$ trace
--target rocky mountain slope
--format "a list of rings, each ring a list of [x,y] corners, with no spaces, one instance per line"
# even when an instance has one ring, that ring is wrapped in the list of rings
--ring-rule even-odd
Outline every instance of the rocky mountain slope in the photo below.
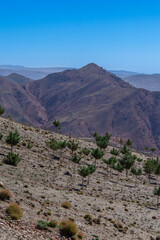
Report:
[[[147,178],[144,174],[137,178],[137,185],[135,188],[135,177],[131,174],[126,178],[125,173],[121,173],[118,181],[118,173],[113,170],[107,171],[105,163],[101,160],[97,160],[97,168],[90,178],[90,183],[88,186],[85,178],[83,189],[81,185],[82,180],[77,171],[78,166],[77,164],[75,173],[70,159],[70,152],[68,147],[60,152],[55,150],[54,155],[61,156],[60,160],[53,159],[53,153],[50,149],[46,147],[45,142],[54,137],[58,140],[72,140],[67,136],[53,133],[29,126],[16,123],[6,119],[0,118],[0,132],[4,135],[0,143],[0,160],[1,164],[0,171],[0,181],[4,184],[5,188],[12,192],[13,196],[10,200],[0,202],[0,238],[6,240],[21,240],[25,239],[44,240],[48,239],[53,240],[59,240],[66,239],[60,235],[59,228],[53,228],[48,230],[41,230],[37,228],[37,224],[38,220],[43,220],[48,222],[51,220],[61,221],[63,219],[72,219],[76,224],[78,228],[84,235],[86,240],[117,240],[121,239],[126,240],[146,240],[155,239],[159,231],[159,223],[160,219],[159,212],[156,208],[156,199],[153,195],[153,189],[155,183],[159,184],[159,180],[153,178],[150,185]],[[15,130],[16,128],[19,132],[21,139],[20,143],[14,147],[14,152],[19,154],[22,159],[16,167],[3,163],[3,160],[10,150],[10,146],[5,143],[5,139],[9,132]],[[20,205],[23,211],[23,217],[19,220],[12,220],[8,215],[6,209],[10,202],[16,202]],[[86,147],[91,150],[97,146],[91,141],[74,139],[79,145],[77,152],[79,155],[83,147]],[[83,166],[94,163],[94,159],[90,156],[83,155],[79,165]],[[105,152],[104,158],[107,159],[112,156],[109,151],[113,148],[109,146]],[[68,209],[61,206],[63,201],[70,202],[72,208]],[[133,152],[144,160],[136,166],[142,166],[146,156]],[[33,146],[30,150],[26,148],[28,142],[31,142]],[[89,220],[88,214],[91,218]],[[65,173],[69,172],[69,175]]]
[[[32,81],[32,80],[28,78],[18,74],[14,73],[11,74],[7,76],[3,76],[4,79],[10,82],[16,83],[19,84],[19,85],[28,83]]]
[[[6,109],[6,117],[9,113],[16,121],[26,122],[41,127],[52,127],[51,123],[54,118],[59,119],[62,127],[61,131],[66,134],[72,133],[75,136],[89,136],[96,131],[101,133],[109,132],[116,137],[122,137],[126,139],[131,138],[134,142],[135,146],[142,148],[147,145],[151,147],[155,146],[160,148],[159,138],[160,126],[160,92],[152,92],[142,89],[136,89],[118,77],[94,64],[90,64],[78,70],[68,70],[63,72],[51,74],[40,80],[35,81],[19,86],[0,79],[0,85],[1,91],[0,102]]]

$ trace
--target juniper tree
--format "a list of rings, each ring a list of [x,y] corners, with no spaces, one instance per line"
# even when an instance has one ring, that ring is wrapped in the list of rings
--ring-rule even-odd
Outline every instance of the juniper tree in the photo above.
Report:
[[[137,184],[137,176],[140,176],[142,173],[142,169],[138,168],[140,169],[137,169],[133,167],[131,168],[131,172],[134,176],[135,174],[135,188]]]
[[[54,156],[54,152],[59,149],[59,145],[56,139],[54,138],[53,137],[50,141],[46,142],[46,146],[53,150],[53,154]]]
[[[11,152],[13,152],[13,146],[17,145],[20,141],[20,137],[18,132],[16,129],[15,132],[10,131],[9,134],[6,139],[6,143],[10,145],[11,147]]]
[[[102,150],[103,148],[103,150],[107,148],[109,141],[111,137],[111,136],[107,131],[105,135],[106,136],[102,136],[97,133],[93,133],[95,134],[93,135],[96,141],[97,146]]]
[[[126,171],[126,177],[128,177],[128,172],[130,168],[134,165],[136,157],[135,155],[128,154],[124,154],[119,160],[120,164],[124,166],[124,168]]]
[[[126,141],[126,145],[129,147],[134,143],[129,139]]]
[[[89,149],[85,147],[86,148],[83,148],[81,152],[85,155],[88,156],[90,152],[90,150]]]
[[[82,166],[84,167],[79,167],[78,172],[78,173],[82,178],[82,187],[83,189],[84,178],[88,176],[90,173],[90,171],[88,167],[86,167]]]
[[[124,145],[121,149],[121,153],[124,154],[131,154],[130,150],[128,149],[126,145]]]
[[[67,143],[67,147],[71,150],[71,154],[73,157],[74,150],[75,152],[78,148],[78,143],[77,143],[73,140],[72,140]]]
[[[95,159],[95,165],[96,167],[96,163],[97,159],[101,159],[104,155],[104,151],[103,151],[99,148],[95,148],[97,149],[92,150],[91,154]]]
[[[160,189],[160,185],[157,189],[155,186],[153,193],[155,193],[153,194],[157,196],[157,210],[159,205]]]
[[[93,165],[88,165],[89,172],[88,179],[88,183],[87,183],[89,186],[90,177],[96,170],[96,166],[92,164]]]
[[[119,151],[117,149],[113,148],[112,148],[110,152],[112,155],[117,156],[119,155]]]
[[[73,162],[74,168],[73,166],[73,171],[75,174],[75,166],[77,163],[78,165],[82,157],[77,155],[77,153],[73,153],[75,154],[69,159]]]
[[[55,128],[55,132],[57,133],[58,131],[59,128],[60,130],[60,121],[55,119],[56,120],[52,121],[52,125],[53,124]]]
[[[150,182],[150,176],[153,172],[154,174],[155,168],[156,170],[156,165],[157,163],[155,159],[151,158],[147,159],[144,163],[144,167],[143,165],[144,171],[147,175],[149,180],[149,184]]]
[[[1,107],[3,106],[0,105],[0,117],[5,111],[5,109]]]
[[[113,167],[114,170],[118,171],[117,183],[119,180],[120,173],[122,173],[124,169],[124,167],[118,160],[117,164],[114,164]]]

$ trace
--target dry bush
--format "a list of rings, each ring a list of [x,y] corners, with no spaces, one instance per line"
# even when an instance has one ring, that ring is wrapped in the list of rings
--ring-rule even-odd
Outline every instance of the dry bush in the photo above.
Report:
[[[62,220],[59,225],[61,234],[65,236],[66,237],[71,237],[77,234],[78,230],[77,226],[76,225],[73,221],[67,220]]]
[[[12,194],[9,190],[5,189],[1,189],[3,190],[0,190],[0,200],[4,200],[2,201],[9,200],[12,196]]]
[[[67,201],[65,201],[61,203],[61,207],[63,207],[67,209],[70,209],[71,207],[71,203]]]
[[[16,203],[11,203],[7,208],[7,212],[11,218],[16,220],[20,219],[23,215],[23,213],[21,207]]]

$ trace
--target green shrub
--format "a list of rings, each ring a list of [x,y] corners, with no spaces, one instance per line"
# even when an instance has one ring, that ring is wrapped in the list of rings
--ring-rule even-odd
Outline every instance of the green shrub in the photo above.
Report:
[[[112,155],[117,156],[119,155],[119,151],[117,149],[113,148],[110,152]]]
[[[48,227],[49,223],[45,221],[41,220],[38,220],[38,228],[42,230],[48,230]]]
[[[59,223],[55,220],[51,220],[48,225],[50,227],[55,228],[58,224]]]
[[[12,194],[9,190],[5,189],[1,189],[3,190],[0,190],[0,200],[4,200],[2,201],[9,200],[12,196]]]
[[[68,238],[73,236],[77,234],[78,230],[78,229],[75,223],[69,220],[62,220],[59,225],[61,234]]]
[[[89,149],[85,147],[85,148],[82,149],[82,153],[87,156],[89,155],[90,151]]]
[[[70,209],[71,207],[71,203],[67,201],[65,201],[61,203],[61,207],[63,207],[67,209]]]
[[[23,213],[21,207],[16,203],[12,203],[8,206],[7,211],[8,213],[11,218],[16,220],[20,219],[23,215]]]
[[[19,154],[14,154],[13,152],[9,152],[7,156],[3,159],[3,162],[9,165],[17,166],[17,164],[21,161],[21,157],[20,159]]]

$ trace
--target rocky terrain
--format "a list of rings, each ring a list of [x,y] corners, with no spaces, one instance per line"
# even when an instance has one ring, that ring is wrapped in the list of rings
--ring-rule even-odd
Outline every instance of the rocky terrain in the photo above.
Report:
[[[102,160],[97,160],[97,168],[90,178],[90,183],[88,186],[86,178],[83,187],[81,186],[82,179],[77,172],[78,165],[77,164],[75,174],[70,159],[70,152],[67,147],[61,152],[58,150],[54,152],[54,155],[61,156],[60,161],[53,158],[53,152],[44,143],[54,137],[58,140],[70,140],[71,137],[50,132],[41,129],[26,125],[20,124],[0,117],[0,132],[4,135],[0,143],[0,160],[1,164],[0,169],[0,180],[8,190],[12,192],[13,196],[10,200],[4,201],[0,201],[0,239],[6,240],[27,239],[44,239],[56,240],[65,239],[60,233],[59,228],[54,228],[49,231],[45,230],[41,230],[37,228],[37,221],[42,220],[49,221],[53,219],[59,221],[63,219],[70,219],[75,222],[78,228],[85,236],[86,240],[117,240],[121,239],[128,240],[148,240],[155,239],[160,230],[160,218],[159,211],[156,207],[156,198],[153,194],[153,189],[155,184],[159,184],[159,178],[157,181],[153,176],[150,185],[144,173],[137,178],[137,185],[135,188],[135,177],[131,174],[126,178],[125,173],[121,173],[118,181],[118,173],[112,169],[108,171],[105,164]],[[5,140],[10,130],[13,131],[17,129],[21,137],[20,143],[14,147],[14,152],[19,153],[22,159],[16,167],[4,164],[3,160],[10,150],[10,146],[6,144]],[[21,207],[23,211],[23,217],[19,220],[12,220],[6,212],[6,208],[10,202],[17,202]],[[75,139],[79,146],[77,152],[80,153],[81,149],[85,147],[92,149],[97,148],[92,139]],[[82,166],[94,163],[93,157],[83,155],[80,164]],[[72,204],[70,209],[62,208],[61,203],[66,200]],[[109,146],[105,152],[105,158],[108,159],[111,155],[110,151],[113,147]],[[144,160],[139,164],[142,166],[147,156],[134,152],[138,156]],[[33,145],[32,149],[27,149],[26,145],[29,140]],[[89,220],[85,215],[90,215],[93,220]]]

